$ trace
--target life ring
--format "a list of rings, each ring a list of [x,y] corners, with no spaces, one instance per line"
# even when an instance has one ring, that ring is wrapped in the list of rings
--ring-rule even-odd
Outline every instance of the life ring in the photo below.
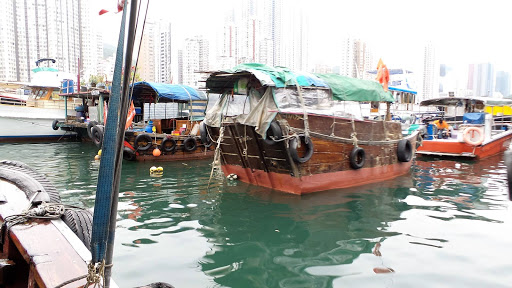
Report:
[[[99,123],[95,121],[90,121],[87,126],[87,131],[89,138],[93,139],[92,138],[92,127],[93,127]]]
[[[469,127],[464,130],[463,134],[463,138],[466,143],[470,145],[477,146],[482,144],[484,140],[485,137],[482,129],[477,127]],[[475,139],[475,131],[479,136]]]
[[[397,149],[397,157],[400,162],[409,162],[412,158],[413,151],[412,149],[412,145],[408,139],[402,139],[398,142]]]
[[[103,127],[98,125],[94,125],[91,130],[92,140],[94,144],[98,147],[100,147],[102,146],[103,134],[104,134]]]
[[[53,120],[52,124],[52,128],[53,130],[57,130],[60,128],[56,125],[60,122],[56,119],[54,120]]]
[[[171,138],[166,138],[162,140],[160,147],[161,150],[168,153],[172,153],[174,152],[176,148],[176,144],[177,144],[175,140]]]
[[[365,152],[363,148],[359,147],[354,147],[351,152],[349,156],[349,159],[351,168],[356,169],[356,170],[361,168],[364,166],[365,162]]]
[[[182,144],[183,144],[183,150],[187,152],[191,152],[195,150],[196,150],[197,146],[197,142],[195,138],[194,137],[190,137],[186,139],[185,139]]]
[[[130,148],[125,146],[123,149],[123,159],[127,160],[128,161],[134,161],[136,160],[136,156],[135,151]]]
[[[266,139],[264,139],[264,142],[269,145],[273,145],[279,140],[282,138],[282,133],[281,128],[277,122],[271,122],[269,127],[267,130],[266,135]]]
[[[145,151],[152,147],[153,144],[152,139],[148,134],[146,134],[142,133],[137,135],[134,142],[134,146],[135,150]],[[143,145],[139,145],[140,142]]]
[[[90,243],[91,245],[92,229],[93,217],[92,213],[86,210],[80,209],[67,209],[61,217],[62,221],[73,231],[82,242],[89,251],[91,250]]]
[[[209,136],[208,137],[208,133],[206,125],[204,122],[205,121],[201,121],[199,128],[200,132],[200,139],[204,146],[208,148],[209,147],[213,144]]]
[[[308,136],[307,140],[305,136],[299,136],[300,140],[302,144],[306,145],[306,152],[302,158],[298,154],[297,147],[298,145],[297,141],[297,137],[292,137],[289,143],[290,148],[289,146],[290,155],[295,162],[300,163],[304,163],[308,161],[312,156],[314,151],[314,147],[313,142]]]

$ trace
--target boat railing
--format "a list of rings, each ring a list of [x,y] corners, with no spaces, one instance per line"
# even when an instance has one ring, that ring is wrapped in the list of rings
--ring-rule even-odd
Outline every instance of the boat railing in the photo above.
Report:
[[[22,106],[26,106],[26,102],[23,100],[19,100],[8,98],[0,97],[0,104],[11,105]]]

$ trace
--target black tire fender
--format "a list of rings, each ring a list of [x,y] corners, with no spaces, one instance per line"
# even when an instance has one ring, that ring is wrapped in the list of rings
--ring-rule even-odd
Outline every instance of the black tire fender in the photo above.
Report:
[[[189,137],[184,140],[182,144],[183,146],[183,150],[187,152],[191,152],[195,150],[196,150],[197,146],[197,142],[195,138],[193,137]]]
[[[104,133],[103,126],[97,125],[96,125],[92,127],[91,132],[92,140],[94,144],[98,147],[101,147],[102,145],[103,137]]]
[[[93,217],[92,213],[86,210],[80,209],[67,209],[64,213],[61,218],[66,225],[74,232],[90,252],[91,248],[90,246],[91,242],[92,230]]]
[[[402,162],[407,162],[411,161],[413,152],[412,146],[411,142],[407,139],[402,139],[398,142],[397,149],[397,156],[399,161]]]
[[[171,138],[166,138],[164,139],[163,139],[160,145],[160,150],[165,151],[163,152],[171,153],[175,152],[177,144],[175,140]]]
[[[60,122],[56,119],[54,120],[53,120],[52,124],[52,128],[53,130],[57,130],[60,128],[56,125]]]
[[[269,127],[267,130],[266,135],[266,139],[264,139],[264,142],[269,145],[273,145],[277,143],[277,140],[280,140],[282,137],[282,133],[280,125],[276,122],[271,122]],[[271,138],[273,137],[274,139]]]
[[[134,151],[130,148],[125,146],[123,149],[123,159],[124,159],[128,161],[134,161],[136,160],[136,156],[135,151]]]
[[[363,148],[359,147],[354,147],[351,152],[349,156],[349,160],[351,168],[356,169],[356,170],[361,168],[364,166],[365,162],[365,152]]]
[[[200,124],[199,128],[200,132],[200,139],[204,146],[208,148],[209,147],[213,144],[208,134],[208,133],[206,125],[203,120]]]
[[[301,158],[298,154],[297,148],[298,144],[297,141],[297,137],[292,137],[289,143],[289,149],[290,155],[295,162],[298,163],[304,163],[308,161],[312,157],[314,150],[314,146],[313,142],[310,137],[306,138],[305,136],[299,136],[299,138],[302,144],[306,145],[306,152],[304,156],[302,157]]]
[[[149,150],[152,147],[153,143],[152,138],[147,134],[142,133],[137,135],[134,142],[134,147],[136,150],[145,151]],[[139,146],[140,141],[141,142],[144,143],[144,142],[147,143],[143,146]]]
[[[510,150],[509,150],[505,152],[504,156],[504,160],[506,167],[507,174],[507,178],[508,190],[509,200],[512,201],[512,151]]]
[[[99,123],[95,121],[90,121],[87,126],[87,131],[89,138],[93,139],[92,138],[92,128]]]

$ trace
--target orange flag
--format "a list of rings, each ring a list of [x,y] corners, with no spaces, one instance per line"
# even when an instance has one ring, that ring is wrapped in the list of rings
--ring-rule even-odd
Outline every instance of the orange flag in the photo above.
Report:
[[[388,91],[389,74],[389,70],[388,70],[386,65],[383,63],[382,59],[379,59],[379,61],[377,65],[377,69],[378,69],[376,80],[383,85],[384,90],[387,91]]]
[[[127,116],[127,122],[126,120],[125,130],[127,130],[132,124],[132,122],[136,113],[134,105],[132,100]]]

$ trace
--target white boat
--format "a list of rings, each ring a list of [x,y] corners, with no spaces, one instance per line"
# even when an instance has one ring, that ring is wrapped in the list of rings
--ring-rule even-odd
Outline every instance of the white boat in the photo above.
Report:
[[[30,84],[23,87],[24,90],[31,91],[25,101],[2,101],[0,105],[0,142],[29,141],[38,141],[57,140],[63,137],[70,137],[75,136],[73,132],[61,130],[56,126],[57,121],[64,121],[66,113],[65,108],[67,106],[67,115],[77,115],[73,108],[81,104],[81,100],[65,99],[59,95],[62,80],[70,77],[69,73],[61,73],[55,69],[44,67],[48,69],[39,68],[33,69],[37,71],[34,76],[34,81]]]

